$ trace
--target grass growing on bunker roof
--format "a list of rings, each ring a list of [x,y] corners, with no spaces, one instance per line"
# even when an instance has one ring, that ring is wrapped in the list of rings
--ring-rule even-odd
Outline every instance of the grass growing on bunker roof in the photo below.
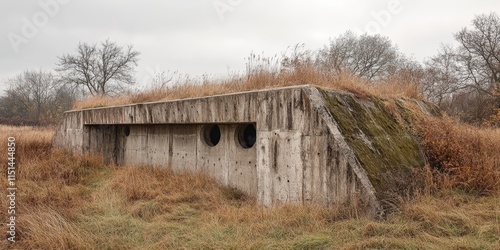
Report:
[[[209,80],[202,78],[189,78],[182,82],[166,87],[158,88],[154,88],[136,93],[130,93],[117,96],[96,96],[75,102],[72,109],[80,109],[120,105],[149,102],[174,100],[240,92],[309,84],[328,89],[344,90],[354,93],[359,97],[378,96],[391,97],[393,98],[402,97],[421,99],[419,89],[416,84],[409,82],[394,80],[381,81],[376,84],[369,84],[364,80],[358,77],[348,74],[332,76],[311,67],[305,67],[300,70],[290,71],[258,71],[260,72],[241,76],[230,76],[226,78],[216,78]]]

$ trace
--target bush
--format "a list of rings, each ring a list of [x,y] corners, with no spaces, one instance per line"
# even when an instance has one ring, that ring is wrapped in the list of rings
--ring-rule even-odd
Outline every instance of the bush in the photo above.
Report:
[[[429,162],[431,169],[432,182],[440,188],[459,188],[465,191],[484,195],[500,190],[500,129],[484,128],[459,123],[447,118],[427,118],[422,121],[420,125],[419,132],[422,138],[422,145]]]

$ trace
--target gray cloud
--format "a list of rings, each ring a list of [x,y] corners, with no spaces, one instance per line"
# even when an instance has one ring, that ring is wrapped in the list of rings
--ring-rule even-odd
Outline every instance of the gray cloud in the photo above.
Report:
[[[462,27],[468,26],[474,15],[500,9],[500,4],[497,0],[473,1],[462,0],[424,1],[399,0],[399,12],[386,17],[388,6],[393,0],[368,0],[342,1],[313,0],[309,1],[219,0],[158,1],[154,0],[110,0],[106,1],[58,0],[23,1],[6,0],[0,4],[0,89],[5,89],[4,81],[27,69],[53,69],[59,55],[73,52],[79,41],[94,43],[108,38],[122,45],[132,44],[141,53],[137,76],[141,78],[153,69],[167,70],[196,75],[205,73],[224,75],[229,67],[234,71],[244,71],[244,58],[252,51],[270,56],[285,50],[287,46],[305,42],[307,49],[317,49],[328,43],[328,39],[349,30],[362,31],[371,24],[377,24],[381,34],[387,36],[400,47],[401,51],[420,60],[435,54],[441,42],[453,42],[452,34]],[[13,33],[21,35],[24,19],[32,22],[37,13],[45,12],[39,3],[46,3],[51,1],[69,2],[59,6],[59,11],[42,27],[37,27],[37,33],[24,44],[20,44],[18,54],[12,47],[7,34]],[[229,9],[225,12],[217,11],[214,2]]]

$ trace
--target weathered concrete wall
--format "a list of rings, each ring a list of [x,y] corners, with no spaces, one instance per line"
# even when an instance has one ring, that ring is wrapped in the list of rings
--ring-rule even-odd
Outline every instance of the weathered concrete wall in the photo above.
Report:
[[[79,153],[88,151],[102,154],[108,162],[119,164],[144,164],[168,167],[178,171],[203,172],[224,184],[236,187],[250,195],[257,197],[258,201],[268,206],[279,203],[317,203],[326,205],[361,202],[374,214],[381,210],[376,194],[380,177],[374,167],[364,168],[368,161],[362,155],[359,142],[351,137],[366,139],[375,136],[379,141],[382,136],[374,135],[367,132],[360,136],[357,128],[353,130],[348,129],[353,119],[359,119],[352,110],[376,110],[383,113],[383,108],[370,101],[356,100],[351,94],[332,91],[325,91],[314,87],[302,86],[173,101],[128,105],[67,112],[54,138],[54,145]],[[244,148],[238,142],[238,132],[242,124],[254,124],[256,131],[256,143],[250,148]],[[220,129],[220,142],[212,147],[205,142],[203,130],[210,124],[217,124]],[[405,161],[405,155],[384,162],[384,168],[395,169],[403,163],[420,164],[423,159]],[[384,115],[383,121],[365,121],[382,130],[396,126],[397,122]],[[366,108],[357,109],[345,104],[347,99],[357,103],[365,102]],[[391,149],[373,149],[383,158]],[[396,136],[401,137],[406,130],[400,129]],[[412,142],[412,137],[404,134],[408,141]],[[376,145],[386,143],[391,144],[391,139]],[[365,115],[365,119],[371,120],[370,115]],[[409,154],[418,158],[419,154]],[[378,183],[374,188],[372,181]]]
[[[158,125],[152,124],[150,125],[92,125],[86,126],[89,135],[84,138],[85,151],[93,152],[102,154],[106,162],[121,165],[138,165],[169,166],[176,171],[183,172],[201,172],[215,178],[222,184],[232,186],[244,191],[250,195],[256,196],[257,192],[256,152],[255,147],[245,149],[233,140],[234,135],[240,125],[234,124],[220,124],[221,140],[215,147],[208,146],[200,135],[205,126],[192,124],[180,125],[170,125],[166,124]]]

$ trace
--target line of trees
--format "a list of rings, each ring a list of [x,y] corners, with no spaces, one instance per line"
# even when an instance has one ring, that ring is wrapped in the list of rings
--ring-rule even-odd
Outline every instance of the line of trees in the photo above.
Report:
[[[472,21],[472,27],[462,29],[454,34],[457,46],[443,45],[436,55],[421,63],[403,55],[389,38],[378,35],[357,35],[349,31],[333,39],[325,47],[313,52],[300,50],[297,46],[290,56],[284,56],[279,62],[282,70],[299,70],[305,65],[333,77],[349,74],[365,79],[368,84],[376,84],[380,81],[391,80],[420,85],[423,96],[434,102],[451,115],[469,123],[482,123],[488,120],[500,124],[500,18],[497,13],[477,15]],[[112,95],[122,93],[130,85],[134,83],[133,73],[138,61],[139,52],[133,50],[133,46],[121,47],[107,40],[99,44],[79,43],[75,54],[67,54],[60,57],[55,70],[57,75],[39,70],[29,70],[6,82],[11,86],[4,96],[0,97],[0,123],[7,121],[20,121],[26,124],[42,124],[53,123],[58,120],[64,110],[70,109],[72,101],[82,95]],[[250,65],[247,75],[261,68]]]
[[[459,46],[442,45],[437,54],[421,64],[399,52],[398,48],[387,38],[379,35],[364,35],[358,36],[349,31],[331,40],[329,44],[323,48],[313,52],[300,50],[297,46],[290,56],[285,56],[281,62],[285,70],[298,70],[305,65],[333,77],[347,73],[366,79],[368,83],[375,84],[382,80],[395,80],[419,85],[424,97],[434,102],[449,114],[466,122],[479,124],[490,121],[500,126],[500,19],[497,13],[477,15],[472,22],[472,28],[464,28],[453,35]]]
[[[466,122],[479,123],[491,117],[500,116],[500,18],[497,13],[478,15],[472,22],[472,29],[464,28],[453,35],[459,46],[443,45],[438,54],[425,62],[426,70],[422,85],[425,96],[443,108],[450,114],[459,117]],[[498,123],[500,120],[492,119]]]
[[[0,99],[0,112],[1,118],[0,122],[8,124],[21,125],[19,124],[32,125],[48,124],[55,120],[57,120],[64,111],[69,109],[75,99],[75,92],[59,81],[50,73],[45,72],[41,70],[27,70],[16,77],[7,81],[10,87]]]

